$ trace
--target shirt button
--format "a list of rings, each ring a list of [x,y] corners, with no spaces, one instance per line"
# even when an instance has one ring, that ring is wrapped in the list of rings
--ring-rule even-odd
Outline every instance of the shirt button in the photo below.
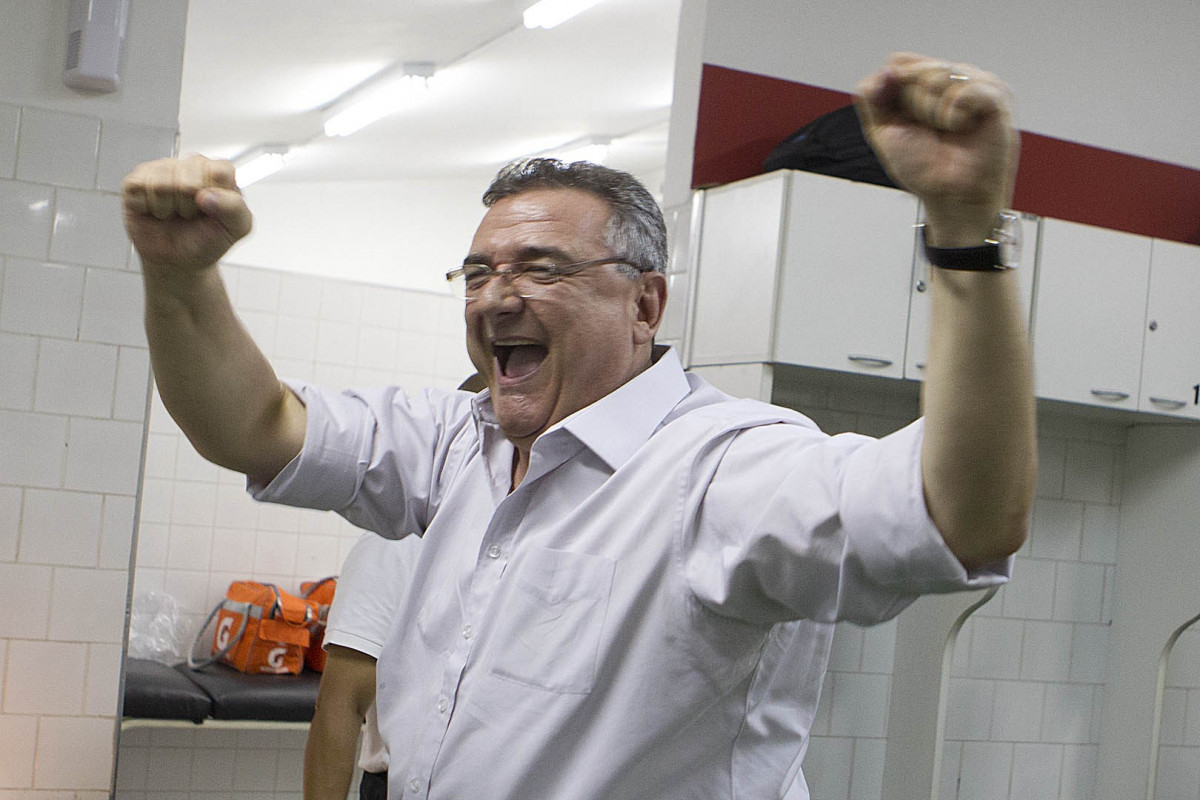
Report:
[[[420,791],[420,782],[416,779],[412,779],[409,783],[408,787],[411,792],[416,793]]]
[[[440,697],[437,702],[437,710],[440,712],[445,712],[448,707],[448,700],[444,697]]]
[[[473,630],[472,625],[468,624],[463,626],[461,631],[463,638],[468,640],[473,637]]]
[[[498,545],[493,544],[488,548],[487,553],[488,557],[492,559],[497,559],[501,554],[501,550]]]

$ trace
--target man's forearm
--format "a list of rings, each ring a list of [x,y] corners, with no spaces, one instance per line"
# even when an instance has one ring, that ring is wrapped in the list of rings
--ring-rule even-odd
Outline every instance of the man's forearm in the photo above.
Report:
[[[355,720],[345,707],[336,709],[318,710],[311,726],[305,752],[303,787],[303,800],[345,800],[351,784],[354,771],[358,739],[361,727],[361,720]]]
[[[153,269],[144,269],[146,292],[146,328],[155,380],[165,406],[201,455],[218,464],[261,480],[270,480],[298,451],[303,442],[303,405],[279,381],[272,368],[235,314],[215,265],[186,278],[160,278]]]
[[[933,282],[933,318],[924,402],[926,425],[922,456],[922,470],[930,513],[954,553],[969,567],[988,564],[1017,550],[1023,542],[1036,482],[1037,444],[1031,361],[1016,272],[970,273],[934,269]]]

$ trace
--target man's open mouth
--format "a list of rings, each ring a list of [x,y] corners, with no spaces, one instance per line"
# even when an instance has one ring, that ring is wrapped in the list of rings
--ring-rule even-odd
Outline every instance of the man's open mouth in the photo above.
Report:
[[[503,377],[510,379],[516,379],[524,377],[534,372],[545,358],[548,352],[545,346],[537,344],[513,344],[511,345],[495,345],[493,349],[500,372]]]

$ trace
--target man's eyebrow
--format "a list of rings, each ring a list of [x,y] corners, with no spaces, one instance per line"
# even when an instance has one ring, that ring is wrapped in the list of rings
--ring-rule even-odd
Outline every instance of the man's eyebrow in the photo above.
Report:
[[[511,261],[518,262],[540,260],[547,260],[562,264],[574,262],[576,258],[570,254],[556,247],[550,246],[526,245],[517,249]],[[481,264],[494,267],[494,260],[484,253],[474,252],[467,255],[463,260],[463,264]]]

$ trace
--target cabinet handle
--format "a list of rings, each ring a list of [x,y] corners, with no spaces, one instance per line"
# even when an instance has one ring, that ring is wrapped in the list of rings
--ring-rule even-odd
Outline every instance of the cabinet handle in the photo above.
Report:
[[[1130,397],[1130,393],[1112,390],[1092,389],[1091,392],[1096,398],[1107,401],[1116,402],[1125,400]]]
[[[1163,407],[1164,409],[1171,410],[1177,410],[1182,408],[1186,405],[1185,401],[1167,398],[1155,397],[1151,396],[1149,399],[1152,404]]]
[[[893,361],[888,359],[858,354],[851,354],[847,356],[849,360],[857,364],[868,367],[883,368],[893,365]]]

